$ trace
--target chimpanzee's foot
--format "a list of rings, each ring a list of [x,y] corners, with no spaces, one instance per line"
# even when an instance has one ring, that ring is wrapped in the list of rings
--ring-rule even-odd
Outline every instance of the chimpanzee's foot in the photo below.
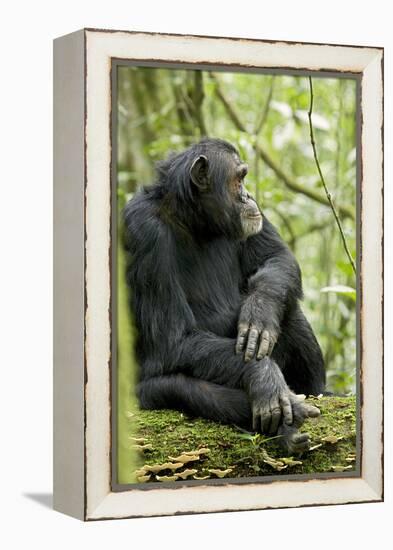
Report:
[[[299,432],[297,428],[293,426],[289,426],[283,423],[278,430],[277,435],[281,436],[279,440],[280,444],[284,450],[288,455],[295,455],[300,454],[307,451],[310,447],[310,439],[309,434]]]
[[[307,418],[317,417],[321,414],[318,408],[304,402],[304,397],[298,396],[292,393],[290,398],[292,407],[293,417],[293,423],[289,424],[284,421],[280,426],[277,433],[280,437],[280,442],[285,451],[290,455],[293,454],[300,454],[306,451],[310,448],[310,438],[308,433],[301,433],[298,430]]]
[[[320,416],[320,410],[315,406],[305,402],[305,395],[297,395],[292,392],[291,391],[290,398],[292,408],[293,418],[293,423],[292,425],[298,428],[302,425],[307,418],[314,418]]]

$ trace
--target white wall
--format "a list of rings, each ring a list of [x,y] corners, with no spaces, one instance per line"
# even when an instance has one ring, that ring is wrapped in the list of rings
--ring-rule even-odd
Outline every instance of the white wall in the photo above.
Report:
[[[391,366],[392,360],[392,240],[392,123],[393,119],[392,52],[392,34],[387,1],[324,0],[250,1],[226,2],[174,0],[128,2],[115,0],[105,3],[92,0],[24,1],[2,3],[0,112],[1,166],[0,185],[1,261],[0,274],[2,330],[0,400],[2,427],[0,434],[1,489],[0,496],[1,518],[0,539],[9,538],[3,548],[67,548],[93,544],[96,549],[141,545],[162,549],[182,546],[189,549],[213,546],[235,548],[248,546],[299,549],[369,548],[381,542],[382,537],[391,535],[392,499],[391,493],[392,431]],[[91,27],[231,36],[385,46],[385,96],[386,236],[390,246],[386,251],[386,403],[386,503],[380,504],[192,516],[83,524],[54,512],[38,503],[37,499],[47,501],[51,492],[51,392],[52,376],[51,353],[51,210],[52,38],[86,26]]]

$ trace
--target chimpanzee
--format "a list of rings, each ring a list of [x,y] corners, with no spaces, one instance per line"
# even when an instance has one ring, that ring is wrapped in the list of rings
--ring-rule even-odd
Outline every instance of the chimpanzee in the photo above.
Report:
[[[178,154],[174,154],[157,165],[157,181],[136,194],[126,206],[124,212],[126,249],[129,253],[127,277],[138,336],[136,351],[140,366],[140,378],[137,390],[140,406],[147,409],[170,408],[267,434],[278,434],[288,453],[302,452],[309,447],[309,436],[298,431],[305,418],[319,415],[319,409],[307,404],[295,394],[319,394],[324,391],[325,373],[321,351],[313,332],[299,305],[302,294],[301,272],[294,256],[244,187],[248,168],[233,145],[223,140],[206,138]]]

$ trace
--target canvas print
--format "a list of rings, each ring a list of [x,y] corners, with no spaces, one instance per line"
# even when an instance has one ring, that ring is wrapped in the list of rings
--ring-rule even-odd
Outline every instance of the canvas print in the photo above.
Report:
[[[127,62],[116,66],[112,114],[114,235],[113,276],[113,400],[113,483],[120,488],[135,484],[229,483],[286,476],[357,475],[359,456],[357,432],[358,357],[356,188],[359,174],[358,80],[345,75],[263,73],[231,70],[136,66]]]

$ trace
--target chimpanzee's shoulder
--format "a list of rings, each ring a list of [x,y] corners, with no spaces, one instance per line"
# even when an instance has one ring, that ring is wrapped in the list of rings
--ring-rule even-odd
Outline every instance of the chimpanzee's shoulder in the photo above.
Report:
[[[162,230],[162,223],[159,217],[157,202],[153,194],[143,189],[136,193],[132,199],[128,201],[123,211],[122,216],[124,224],[124,228],[126,245],[131,245],[131,247],[142,245],[148,245],[157,241]]]
[[[124,221],[127,223],[131,221],[131,217],[136,216],[140,217],[148,214],[152,214],[156,207],[156,194],[152,188],[144,187],[137,191],[124,207],[123,214]]]

